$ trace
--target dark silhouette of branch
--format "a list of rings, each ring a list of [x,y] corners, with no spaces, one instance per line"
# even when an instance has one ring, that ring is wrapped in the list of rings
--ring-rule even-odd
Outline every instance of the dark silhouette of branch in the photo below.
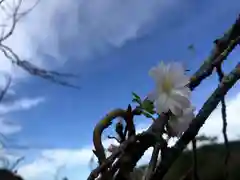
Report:
[[[106,161],[106,156],[104,150],[104,149],[101,138],[103,131],[111,125],[113,120],[116,118],[120,117],[124,119],[126,123],[126,127],[127,127],[129,132],[133,132],[136,130],[131,126],[134,126],[132,121],[131,123],[130,119],[128,119],[129,115],[128,116],[129,110],[129,105],[127,110],[120,109],[116,109],[107,114],[103,119],[98,122],[96,126],[95,126],[93,134],[93,138],[94,148],[95,148],[94,153],[97,157],[100,163],[101,164],[105,159]],[[134,110],[130,112],[134,115],[139,115],[139,113],[135,108]]]
[[[11,82],[11,77],[8,77],[7,82],[3,90],[1,91],[0,96],[0,101],[1,103],[8,90],[10,86]]]
[[[99,173],[104,169],[110,166],[117,157],[126,149],[128,145],[133,143],[139,138],[138,134],[137,136],[133,136],[127,140],[122,143],[117,150],[110,155],[104,162],[103,160],[103,163],[91,172],[88,178],[88,180],[93,180],[98,177]]]
[[[69,74],[63,73],[59,73],[55,71],[51,71],[43,69],[39,67],[38,67],[26,60],[22,60],[11,48],[5,45],[4,46],[4,41],[6,41],[9,37],[13,35],[15,29],[17,24],[20,19],[27,15],[36,7],[40,0],[37,0],[32,7],[23,12],[20,12],[20,8],[23,2],[23,0],[18,0],[17,3],[13,9],[13,11],[11,15],[10,16],[12,22],[8,32],[4,34],[4,27],[3,30],[2,35],[0,38],[0,49],[3,53],[7,59],[8,59],[14,64],[18,66],[30,74],[34,76],[37,76],[50,81],[54,83],[69,87],[76,88],[74,89],[79,89],[79,87],[70,83],[66,80],[63,79],[66,78],[75,78],[78,76],[68,73]],[[5,1],[3,0],[1,1],[0,2],[0,7]]]
[[[160,146],[161,148],[160,144],[156,144],[154,147],[152,155],[148,166],[145,178],[145,180],[148,180],[154,172],[157,164],[159,154],[160,150]]]
[[[214,41],[215,42],[215,46],[210,55],[204,62],[203,64],[198,70],[192,77],[189,86],[190,89],[193,90],[206,78],[211,75],[214,69],[217,65],[222,63],[235,47],[239,44],[240,40],[240,14],[233,26],[225,33],[223,37]]]
[[[197,150],[196,141],[195,137],[192,141],[192,145],[193,159],[192,157],[193,161],[193,171],[192,176],[193,174],[193,180],[199,180],[198,172],[198,168],[197,163],[198,165],[197,156]]]
[[[23,18],[23,17],[27,15],[37,6],[40,1],[41,0],[37,0],[32,7],[31,7],[23,12],[20,12],[20,9],[23,2],[23,0],[18,0],[16,5],[15,6],[13,10],[13,12],[10,16],[10,17],[12,21],[11,26],[9,30],[6,34],[2,33],[2,37],[0,37],[0,44],[2,44],[2,42],[8,39],[13,34],[18,22],[19,22],[19,20]],[[5,0],[1,0],[0,3],[1,6],[3,4]]]
[[[122,157],[119,158],[120,163],[119,164],[119,170],[116,175],[115,180],[127,180],[136,164],[144,154],[144,153],[148,148],[153,146],[157,143],[161,144],[160,145],[160,149],[165,149],[166,144],[165,143],[162,137],[163,131],[164,133],[164,128],[167,123],[169,117],[169,113],[164,114],[163,112],[154,122],[146,131],[140,134],[141,135],[138,141],[135,142],[129,145],[125,150]]]
[[[226,148],[226,153],[224,162],[225,164],[225,179],[228,179],[228,161],[230,156],[230,152],[228,139],[227,132],[227,121],[226,108],[225,97],[223,96],[221,100],[221,104],[222,106],[221,110],[223,123],[222,133],[223,133],[225,148]],[[219,77],[219,81],[221,84],[221,82],[224,77],[224,73],[220,65],[216,67],[216,70]]]
[[[18,13],[22,3],[22,0],[19,0],[17,4],[14,8],[14,11],[11,18],[12,20],[12,24],[9,31],[5,34],[3,34],[3,35],[0,39],[0,44],[2,44],[2,42],[9,38],[13,33],[17,24],[18,20]],[[0,2],[2,3],[5,1]]]
[[[5,169],[0,169],[0,179],[3,180],[23,180],[23,178],[17,175],[9,170]]]
[[[109,139],[113,139],[117,141],[119,144],[120,142],[120,140],[116,137],[108,135],[107,138]]]
[[[68,82],[61,79],[63,78],[69,78],[76,77],[75,75],[69,74],[59,73],[54,71],[50,71],[37,67],[31,63],[25,60],[21,60],[19,56],[10,48],[9,47],[2,44],[0,44],[0,49],[9,60],[14,64],[15,64],[20,67],[24,70],[28,72],[30,74],[34,76],[38,76],[42,78],[50,81],[57,84],[74,88],[79,89],[79,87],[71,84]]]
[[[13,164],[10,169],[12,172],[16,167],[17,165],[25,159],[25,157],[21,157],[17,159]]]

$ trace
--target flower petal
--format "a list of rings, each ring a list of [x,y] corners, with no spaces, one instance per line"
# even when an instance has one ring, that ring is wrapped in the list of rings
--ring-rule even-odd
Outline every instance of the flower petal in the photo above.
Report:
[[[154,67],[149,70],[149,76],[153,78],[157,83],[162,83],[163,79],[165,72],[164,74],[165,70],[164,71],[165,67],[159,66],[156,67]]]
[[[170,96],[172,100],[173,100],[179,103],[183,110],[184,109],[190,107],[191,102],[190,101],[187,97],[183,96],[180,94],[174,91],[172,91]]]
[[[183,111],[182,110],[181,104],[179,103],[173,99],[169,98],[168,103],[167,105],[173,114],[177,116],[182,115]]]
[[[170,65],[169,70],[169,71],[174,72],[179,75],[181,74],[185,74],[185,71],[183,66],[182,63],[176,62],[171,62],[173,63],[169,64]]]
[[[158,96],[158,95],[156,91],[152,91],[154,92],[151,92],[147,95],[147,99],[154,102],[155,101],[157,100]]]
[[[175,88],[174,90],[174,93],[176,93],[187,98],[190,98],[191,92],[191,90],[187,87],[183,87],[179,88]]]
[[[170,107],[166,106],[168,99],[167,95],[164,93],[162,94],[161,94],[155,102],[155,105],[157,113],[161,114],[162,112],[166,112],[170,109],[168,108]]]

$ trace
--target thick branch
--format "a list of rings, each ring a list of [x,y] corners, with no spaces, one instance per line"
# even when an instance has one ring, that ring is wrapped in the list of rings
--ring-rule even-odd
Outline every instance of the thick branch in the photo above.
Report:
[[[193,90],[201,83],[201,81],[212,74],[213,70],[217,65],[222,63],[234,48],[239,44],[240,40],[240,14],[234,25],[226,32],[222,38],[215,40],[215,46],[210,56],[205,60],[203,64],[193,76],[192,75],[191,81],[189,85],[190,89]]]

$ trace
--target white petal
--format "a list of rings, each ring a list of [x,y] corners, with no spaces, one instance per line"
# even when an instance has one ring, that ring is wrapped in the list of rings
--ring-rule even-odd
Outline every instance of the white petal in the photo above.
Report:
[[[169,98],[168,102],[168,106],[172,113],[177,116],[182,115],[183,111],[182,110],[181,104],[180,104],[173,99]]]
[[[179,104],[182,108],[183,109],[190,107],[191,102],[190,101],[187,97],[183,96],[182,95],[177,93],[174,91],[172,91],[171,94],[171,96],[170,96],[172,100],[176,101],[178,104],[179,102]]]
[[[157,101],[158,95],[156,92],[156,91],[154,91],[152,92],[147,95],[147,99],[154,102],[156,99]]]
[[[149,70],[149,76],[153,78],[156,82],[160,83],[164,80],[163,79],[165,72],[165,67],[159,65],[156,67],[154,67]]]
[[[179,120],[180,119],[173,121],[169,121],[169,126],[170,126],[172,133],[171,131],[172,136],[179,136],[188,129],[190,123],[189,121]]]
[[[174,88],[180,88],[186,86],[188,83],[189,85],[190,80],[188,76],[184,75],[178,75],[178,76],[173,78],[172,80],[174,85]]]
[[[171,136],[180,136],[181,134],[187,130],[190,124],[194,118],[194,112],[195,108],[193,107],[189,107],[191,108],[184,109],[183,114],[184,115],[179,117],[175,116],[171,116],[169,120],[170,132],[169,132]]]
[[[170,109],[169,108],[167,105],[166,107],[168,98],[167,96],[164,92],[163,94],[161,94],[157,100],[156,99],[155,105],[157,113],[161,114],[162,112],[166,112]]]
[[[191,92],[191,90],[187,87],[183,87],[179,88],[176,88],[175,87],[174,92],[181,95],[182,96],[187,97],[185,98],[190,98]]]
[[[174,72],[176,73],[174,74],[180,74],[178,75],[182,74],[185,74],[185,70],[182,64],[178,62],[172,62],[174,63],[170,63],[169,71]]]

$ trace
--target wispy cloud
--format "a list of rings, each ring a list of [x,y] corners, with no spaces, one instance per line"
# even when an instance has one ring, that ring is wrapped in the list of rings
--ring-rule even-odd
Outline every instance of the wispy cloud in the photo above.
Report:
[[[46,174],[50,174],[53,175],[58,167],[65,165],[69,167],[70,169],[76,167],[82,168],[83,166],[87,171],[89,161],[92,155],[92,150],[91,146],[87,146],[78,150],[68,149],[61,149],[43,150],[31,163],[24,165],[19,169],[19,173],[23,175],[27,179],[32,180],[41,179],[41,177],[45,177]],[[240,123],[236,117],[238,117],[238,112],[240,108],[240,92],[231,98],[227,100],[228,107],[227,108],[227,112],[229,128],[232,130],[228,132],[230,139],[236,138],[238,134],[238,128],[240,125]],[[208,135],[215,135],[219,136],[221,132],[221,126],[222,128],[221,119],[221,109],[217,108],[212,114],[209,118],[206,124],[200,133],[204,133]],[[138,164],[143,164],[148,163],[152,150],[153,149],[149,149],[144,155]],[[113,140],[105,140],[103,143],[107,148],[111,143],[116,144]],[[144,125],[141,125],[138,131],[139,132],[147,128],[148,124]],[[76,173],[79,175],[78,178],[87,178],[81,176],[81,173]]]
[[[9,113],[11,112],[18,111],[29,110],[31,108],[36,106],[45,101],[46,100],[42,97],[39,97],[35,98],[23,98],[18,100],[14,100],[13,102],[4,103],[0,104],[0,115],[3,114]]]
[[[34,107],[35,107],[41,103],[43,103],[45,99],[42,97],[37,97],[39,98],[34,98],[32,99],[28,98],[24,98],[17,100],[12,101],[5,103],[1,103],[0,106],[0,116],[1,114],[0,123],[0,133],[4,134],[5,135],[10,135],[18,132],[22,130],[22,127],[14,121],[13,120],[9,120],[5,115],[16,111],[20,111],[29,110]]]
[[[58,0],[41,0],[37,7],[20,23],[11,42],[10,43],[16,51],[25,57],[29,57],[38,63],[48,65],[61,64],[69,59],[77,59],[82,61],[97,54],[106,52],[110,47],[119,47],[123,45],[129,40],[133,39],[142,35],[142,32],[148,32],[152,22],[160,15],[164,16],[165,13],[169,13],[172,8],[177,7],[178,3],[172,0],[168,1],[159,0],[150,0],[147,2],[143,0],[130,0],[125,2],[118,0],[114,1],[108,0],[102,0],[100,3],[92,0],[82,0],[78,1],[72,0],[63,0],[60,4]],[[24,1],[25,6],[29,6],[31,0]],[[48,59],[48,61],[41,62],[42,59]],[[18,43],[13,44],[13,39]],[[44,11],[44,17],[42,14]]]
[[[0,130],[1,134],[8,135],[16,133],[20,131],[21,131],[22,127],[21,126],[17,124],[13,121],[7,120],[9,119],[0,118]]]

